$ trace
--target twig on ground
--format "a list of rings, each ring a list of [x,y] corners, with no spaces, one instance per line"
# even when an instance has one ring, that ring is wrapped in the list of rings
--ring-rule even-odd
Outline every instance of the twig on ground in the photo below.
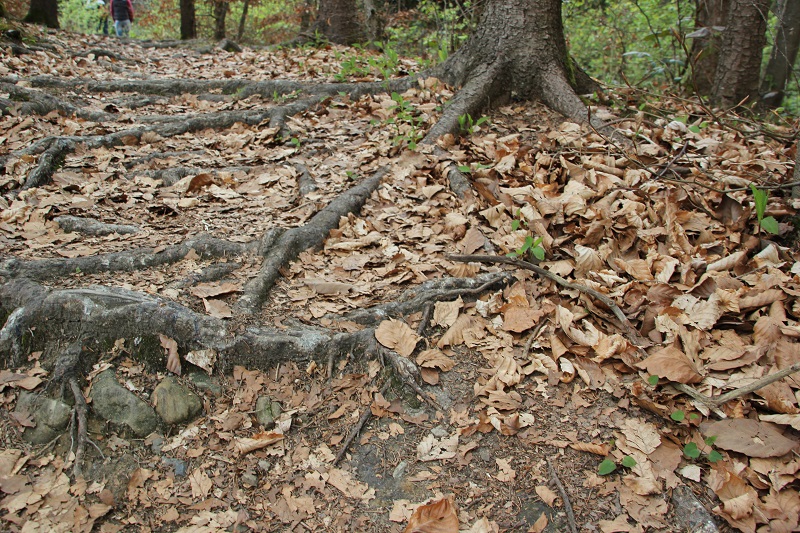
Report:
[[[73,468],[73,472],[76,478],[82,478],[82,465],[86,444],[88,440],[87,419],[87,405],[84,397],[76,378],[73,377],[69,379],[69,384],[75,400],[75,411],[77,418],[77,442],[75,448],[75,458]]]
[[[372,415],[371,407],[367,406],[366,410],[361,416],[344,441],[342,447],[333,461],[334,466],[338,464],[344,456],[348,448],[355,438],[361,431],[363,427]],[[383,395],[389,387],[391,383],[391,379],[387,379],[378,392]]]
[[[636,330],[616,303],[607,296],[595,290],[580,284],[570,282],[562,277],[534,264],[524,261],[503,256],[467,255],[448,255],[447,259],[462,262],[502,263],[533,271],[540,276],[548,279],[568,289],[576,290],[600,301],[609,308],[620,322],[624,333],[629,342],[639,349],[640,355],[645,355],[642,347],[650,345]]]
[[[421,319],[417,329],[417,333],[419,336],[423,336],[424,332],[428,325],[433,307],[432,303],[427,303],[424,308]]]
[[[778,372],[763,377],[751,383],[716,397],[709,397],[704,395],[689,385],[678,383],[671,384],[674,388],[707,406],[712,408],[717,407],[729,401],[740,397],[752,392],[754,392],[796,372],[800,371],[800,362],[795,364]]]
[[[522,356],[522,360],[527,360],[531,347],[533,343],[539,335],[545,324],[545,322],[543,321],[536,325],[533,331],[530,335],[528,339],[524,348]]]
[[[562,498],[569,523],[571,533],[577,533],[578,530],[574,514],[569,497],[549,458],[550,457],[545,457],[552,478],[557,487]]]

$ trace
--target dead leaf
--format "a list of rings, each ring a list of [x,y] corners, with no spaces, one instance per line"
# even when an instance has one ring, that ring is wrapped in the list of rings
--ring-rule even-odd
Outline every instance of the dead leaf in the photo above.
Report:
[[[450,499],[444,498],[439,500],[419,507],[413,513],[403,533],[458,533],[459,529],[459,522],[455,507]]]
[[[375,331],[375,336],[379,343],[387,348],[392,349],[401,355],[408,357],[413,353],[419,340],[419,336],[405,323],[394,319],[390,319],[381,322]]]
[[[211,316],[217,318],[230,318],[233,316],[233,312],[226,302],[222,300],[212,299],[203,299],[203,303],[207,313]]]
[[[176,341],[160,333],[159,336],[161,346],[165,349],[167,356],[166,368],[177,375],[181,375],[181,366],[180,357],[178,353],[178,347]]]
[[[534,490],[546,505],[552,508],[558,496],[555,492],[548,487],[544,485],[537,485]]]
[[[769,457],[780,457],[799,447],[799,443],[795,440],[785,437],[773,424],[750,419],[729,419],[712,422],[705,422],[700,425],[701,432],[707,437],[716,436],[714,445],[721,449],[742,453],[750,457],[764,458]]]
[[[695,366],[686,355],[684,352],[672,346],[661,349],[636,365],[637,367],[645,369],[652,375],[656,375],[674,382],[689,384],[701,381],[702,377]]]

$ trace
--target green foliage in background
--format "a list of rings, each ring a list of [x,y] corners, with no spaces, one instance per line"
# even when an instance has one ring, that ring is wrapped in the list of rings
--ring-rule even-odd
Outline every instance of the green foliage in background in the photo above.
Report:
[[[420,59],[426,64],[442,62],[454,51],[464,43],[477,22],[477,16],[471,0],[460,2],[452,0],[421,0],[417,5],[416,12],[405,17],[395,16],[395,23],[386,28],[387,39],[391,48],[397,50],[403,55]]]
[[[563,5],[564,22],[571,54],[589,74],[607,84],[616,86],[629,85],[650,88],[680,83],[689,73],[682,37],[693,30],[694,0],[566,0]]]

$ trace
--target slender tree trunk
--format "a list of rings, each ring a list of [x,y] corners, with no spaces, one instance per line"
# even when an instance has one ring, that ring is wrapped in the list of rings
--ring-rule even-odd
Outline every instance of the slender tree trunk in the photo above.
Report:
[[[216,40],[223,40],[226,36],[226,17],[228,10],[228,3],[225,1],[216,1],[213,10],[215,23],[214,38]]]
[[[787,83],[792,73],[792,69],[800,48],[800,0],[782,0],[777,3],[776,10],[778,21],[776,29],[776,39],[764,77],[761,88],[764,104],[771,107],[777,107],[781,105]]]
[[[248,14],[249,5],[251,0],[244,0],[243,5],[242,13],[239,22],[238,30],[237,35],[237,41],[241,41],[244,34],[247,14]]]
[[[315,22],[310,29],[312,33],[318,32],[325,36],[329,41],[339,44],[351,45],[364,39],[365,32],[359,19],[359,12],[356,0],[320,0],[319,8]]]
[[[691,48],[692,78],[693,90],[702,95],[707,95],[711,94],[721,46],[722,32],[725,26],[731,0],[696,0],[695,25],[695,30],[691,35],[693,39]]]
[[[711,97],[715,104],[726,106],[733,106],[747,98],[751,102],[758,101],[759,78],[763,52],[766,41],[766,23],[770,0],[732,0],[722,38],[722,46],[715,76]]]
[[[182,40],[186,40],[195,39],[197,35],[196,30],[196,23],[195,4],[194,0],[180,0],[180,6],[181,24],[180,28]]]
[[[57,0],[31,0],[29,11],[23,20],[23,22],[45,25],[49,28],[54,28],[56,29],[60,27],[58,19],[58,5]]]

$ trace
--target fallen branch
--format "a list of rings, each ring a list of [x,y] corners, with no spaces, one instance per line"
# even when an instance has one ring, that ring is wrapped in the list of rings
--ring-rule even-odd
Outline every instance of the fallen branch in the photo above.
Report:
[[[578,531],[574,514],[569,497],[549,458],[550,457],[545,457],[552,478],[558,489],[564,503],[565,509],[569,523],[571,533],[576,533]]]
[[[372,416],[371,406],[367,406],[366,410],[360,417],[358,421],[346,437],[340,450],[337,454],[333,462],[334,466],[338,464],[344,456],[348,448],[355,438],[361,431],[366,423]],[[391,380],[387,379],[379,391],[382,396],[390,386]]]
[[[792,374],[800,371],[800,362],[793,365],[778,372],[763,377],[751,383],[716,397],[709,397],[704,395],[692,387],[682,383],[672,383],[671,385],[679,391],[684,393],[708,407],[713,408],[717,407],[727,402],[763,388]]]
[[[503,256],[467,255],[447,255],[448,259],[461,262],[499,263],[506,264],[533,271],[540,276],[550,280],[565,288],[578,291],[599,300],[609,308],[620,322],[624,333],[628,341],[640,350],[640,355],[644,355],[642,348],[651,344],[639,334],[616,303],[607,296],[595,290],[580,284],[570,282],[562,277],[534,264],[524,261]]]

